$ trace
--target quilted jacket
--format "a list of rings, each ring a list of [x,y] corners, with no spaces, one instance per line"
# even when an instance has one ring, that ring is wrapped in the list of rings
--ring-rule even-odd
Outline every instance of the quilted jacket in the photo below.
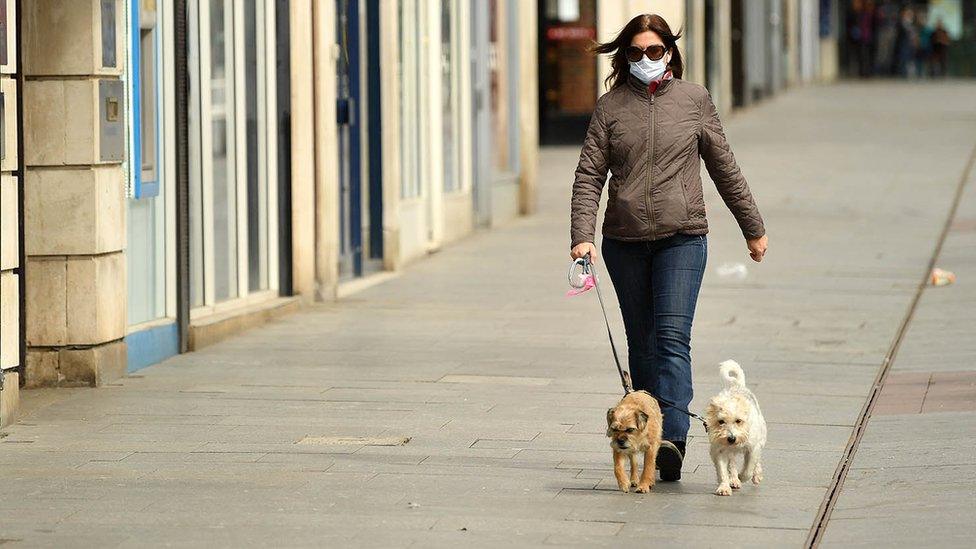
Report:
[[[708,232],[700,171],[700,158],[704,160],[707,171],[747,240],[765,235],[763,221],[746,181],[736,162],[708,91],[702,86],[679,79],[663,80],[652,95],[642,82],[629,74],[627,83],[611,90],[599,98],[590,122],[575,174],[571,205],[571,245],[593,241],[600,198],[609,171],[608,202],[603,228],[603,236],[630,241],[656,240],[680,233],[699,235]]]

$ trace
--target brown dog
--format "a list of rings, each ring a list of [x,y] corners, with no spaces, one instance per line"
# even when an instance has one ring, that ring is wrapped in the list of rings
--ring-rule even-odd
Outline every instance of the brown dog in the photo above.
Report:
[[[658,402],[645,391],[630,392],[622,398],[617,406],[607,411],[607,435],[611,440],[611,447],[613,451],[614,471],[620,489],[624,492],[629,492],[631,486],[635,486],[637,492],[646,493],[655,483],[655,466],[657,454],[662,440],[662,428],[663,418]],[[643,472],[638,480],[637,472],[637,452],[644,452]],[[625,461],[628,457],[630,462],[630,473],[629,479],[625,469]]]

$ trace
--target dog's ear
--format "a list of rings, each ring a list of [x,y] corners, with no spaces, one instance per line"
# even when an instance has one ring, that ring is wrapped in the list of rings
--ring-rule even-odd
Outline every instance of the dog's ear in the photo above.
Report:
[[[612,432],[610,427],[611,423],[612,425],[615,408],[612,407],[608,409],[606,416],[607,424],[607,437],[612,437]]]
[[[647,421],[649,419],[649,415],[642,411],[638,411],[636,415],[637,417],[637,422],[638,430],[642,430],[646,427]]]
[[[708,423],[713,423],[719,412],[721,411],[721,407],[713,397],[708,403],[704,411],[707,424]]]

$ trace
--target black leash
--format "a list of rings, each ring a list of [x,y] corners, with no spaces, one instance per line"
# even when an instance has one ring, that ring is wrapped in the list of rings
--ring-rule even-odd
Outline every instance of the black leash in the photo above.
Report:
[[[590,259],[590,255],[588,252],[583,258],[583,273],[592,274],[594,284],[603,315],[614,360],[626,395],[634,391],[629,373],[622,368],[613,338],[611,329],[607,313],[594,266]],[[660,404],[674,409],[684,414],[701,422],[707,433],[707,422],[699,415],[658,396],[648,391],[642,390],[646,393],[657,400]]]

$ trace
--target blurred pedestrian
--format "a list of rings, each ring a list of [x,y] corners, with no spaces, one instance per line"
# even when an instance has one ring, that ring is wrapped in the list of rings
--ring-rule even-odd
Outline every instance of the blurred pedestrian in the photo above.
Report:
[[[916,31],[918,38],[918,47],[915,58],[915,64],[916,74],[920,77],[924,77],[929,75],[929,62],[932,54],[931,41],[933,30],[931,26],[927,24],[927,16],[925,12],[919,11],[916,15]]]
[[[612,41],[596,45],[595,52],[612,55],[612,71],[605,81],[610,90],[598,100],[587,131],[575,177],[571,205],[571,256],[598,258],[594,233],[601,196],[610,172],[607,208],[603,225],[602,255],[617,293],[628,342],[628,362],[634,388],[641,389],[687,410],[692,398],[690,342],[693,317],[706,262],[708,229],[699,167],[702,159],[722,198],[735,215],[753,261],[761,261],[767,248],[764,224],[746,180],[735,161],[711,97],[705,87],[682,80],[683,62],[676,42],[679,38],[661,16],[643,14],[632,19]],[[690,419],[673,407],[664,406],[663,442],[657,457],[662,480],[679,480]]]
[[[875,48],[874,73],[878,75],[893,75],[895,41],[897,37],[897,7],[891,3],[886,1],[877,7],[875,15],[875,33],[876,37]]]
[[[874,41],[874,16],[875,8],[873,0],[853,0],[851,10],[848,14],[847,23],[850,59],[848,73],[862,77],[870,76],[872,72]]]
[[[861,33],[858,21],[861,10],[863,9],[861,0],[853,0],[850,8],[847,13],[845,25],[848,44],[848,73],[852,75],[859,74],[859,55],[861,39]]]
[[[950,36],[945,28],[941,19],[939,19],[932,34],[931,41],[930,74],[935,77],[945,77],[947,74],[948,49],[950,44]]]
[[[911,77],[915,76],[915,64],[916,52],[918,48],[918,35],[915,25],[914,13],[912,9],[908,7],[904,7],[901,11],[895,43],[895,55],[894,60],[896,64],[896,68],[895,72],[898,76],[907,77]]]
[[[873,0],[865,0],[862,10],[858,18],[859,33],[861,38],[858,55],[859,61],[859,74],[863,77],[867,77],[873,75],[873,63],[875,44],[875,34],[874,29],[876,22],[876,8]]]

